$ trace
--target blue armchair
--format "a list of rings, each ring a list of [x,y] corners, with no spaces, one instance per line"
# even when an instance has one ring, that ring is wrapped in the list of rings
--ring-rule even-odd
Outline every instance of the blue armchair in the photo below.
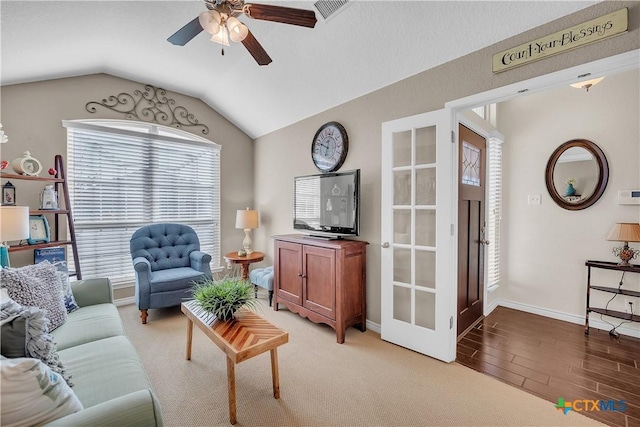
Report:
[[[163,223],[145,226],[135,231],[130,240],[130,251],[136,276],[135,291],[135,301],[141,313],[142,324],[146,324],[149,309],[161,308],[175,306],[191,296],[193,282],[211,278],[210,262],[211,256],[201,251],[198,236],[191,227],[179,224]]]

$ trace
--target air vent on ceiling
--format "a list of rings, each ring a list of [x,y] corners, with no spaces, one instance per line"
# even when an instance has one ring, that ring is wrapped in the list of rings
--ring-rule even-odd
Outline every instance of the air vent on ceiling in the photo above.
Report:
[[[346,5],[350,4],[350,0],[319,0],[313,4],[323,17],[326,20],[333,16],[343,9]]]

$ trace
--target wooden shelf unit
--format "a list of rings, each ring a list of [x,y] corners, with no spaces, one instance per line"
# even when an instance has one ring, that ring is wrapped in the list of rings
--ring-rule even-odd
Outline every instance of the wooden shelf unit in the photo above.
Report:
[[[613,270],[623,272],[640,273],[640,265],[632,264],[628,266],[621,266],[614,262],[600,261],[594,261],[590,260],[585,263],[588,269],[587,282],[586,311],[585,324],[584,331],[587,336],[589,333],[589,313],[592,312],[633,322],[640,322],[640,315],[590,306],[590,293],[592,289],[598,291],[640,298],[640,291],[637,291],[613,287],[596,285],[591,285],[591,268],[596,268],[600,269]]]
[[[8,248],[8,252],[13,252],[38,249],[59,246],[71,246],[74,260],[74,266],[75,270],[72,274],[76,276],[78,280],[82,279],[76,240],[75,230],[71,208],[68,187],[63,159],[61,155],[56,155],[54,159],[54,166],[57,172],[55,176],[47,177],[23,175],[0,172],[0,179],[7,180],[16,180],[35,181],[53,183],[55,191],[58,195],[58,201],[59,205],[64,201],[64,209],[51,210],[35,209],[30,209],[30,215],[38,215],[42,214],[54,216],[54,221],[49,221],[52,234],[50,242],[34,244],[13,245]],[[64,219],[61,217],[66,217],[70,239],[60,240],[60,222]]]

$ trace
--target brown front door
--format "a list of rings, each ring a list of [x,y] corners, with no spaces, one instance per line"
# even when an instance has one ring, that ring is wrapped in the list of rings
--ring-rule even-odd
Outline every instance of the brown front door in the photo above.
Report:
[[[485,201],[485,187],[486,140],[482,137],[464,126],[459,125],[459,197],[458,220],[459,231],[458,250],[458,308],[457,331],[458,336],[464,332],[483,315],[484,271],[484,253]]]

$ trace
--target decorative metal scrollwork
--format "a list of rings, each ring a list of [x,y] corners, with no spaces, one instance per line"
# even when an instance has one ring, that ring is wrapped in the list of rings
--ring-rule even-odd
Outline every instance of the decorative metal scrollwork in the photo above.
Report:
[[[113,95],[101,102],[93,101],[86,104],[87,111],[91,113],[96,113],[98,106],[106,108],[116,112],[123,113],[127,119],[136,119],[141,121],[160,124],[180,129],[187,128],[192,128],[199,129],[202,134],[209,134],[209,127],[200,123],[191,112],[190,114],[184,106],[175,106],[176,102],[174,99],[168,97],[165,89],[159,88],[149,85],[145,85],[144,91],[136,90],[131,94],[122,92],[116,96]]]

